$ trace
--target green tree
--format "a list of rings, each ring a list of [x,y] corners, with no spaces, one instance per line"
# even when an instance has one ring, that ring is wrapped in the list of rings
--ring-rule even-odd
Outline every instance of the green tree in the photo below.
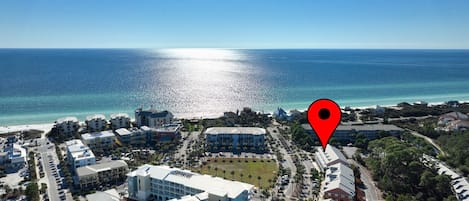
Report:
[[[235,171],[233,169],[230,173],[232,176],[232,180],[234,180]]]
[[[25,196],[26,196],[28,201],[38,201],[40,200],[39,195],[39,191],[38,186],[36,182],[31,182],[27,187],[25,191]]]

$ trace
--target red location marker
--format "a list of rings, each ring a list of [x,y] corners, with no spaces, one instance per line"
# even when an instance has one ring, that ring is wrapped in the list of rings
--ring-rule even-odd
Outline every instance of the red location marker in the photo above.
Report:
[[[309,107],[307,114],[308,121],[311,126],[322,144],[323,149],[324,151],[332,135],[339,124],[341,120],[341,112],[340,108],[337,103],[329,99],[318,99],[312,103]]]

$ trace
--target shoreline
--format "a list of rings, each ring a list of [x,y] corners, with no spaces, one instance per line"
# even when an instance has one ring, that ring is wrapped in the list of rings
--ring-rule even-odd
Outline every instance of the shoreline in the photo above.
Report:
[[[15,132],[32,129],[41,130],[45,133],[49,132],[54,125],[54,121],[50,123],[35,123],[29,124],[7,125],[0,125],[0,134],[6,134],[11,132]],[[219,115],[208,115],[197,117],[193,117],[189,118],[177,116],[175,114],[175,118],[180,119],[196,119],[213,118],[217,118],[223,116],[223,113]],[[341,106],[342,111],[345,107],[349,107],[352,109],[360,109],[360,110],[372,108],[376,108],[377,105],[373,105],[371,106]],[[445,102],[429,102],[428,105],[429,107],[446,104]],[[382,107],[387,108],[397,107],[398,102],[397,104],[378,105]],[[297,110],[303,112],[307,110],[307,108],[302,109],[296,108],[292,109],[288,108],[283,109],[288,112],[292,110]],[[465,100],[463,101],[459,101],[460,104],[469,103],[469,100]],[[264,111],[264,113],[268,113],[273,114],[274,111]],[[79,121],[80,124],[85,122]],[[255,112],[261,112],[260,110]],[[412,102],[408,104],[413,104]],[[72,114],[68,116],[73,116]],[[134,121],[134,119],[131,120]]]
[[[53,128],[54,124],[55,123],[44,123],[42,124],[28,124],[20,125],[4,126],[0,126],[0,134],[6,134],[8,133],[34,129],[35,130],[40,130],[44,132],[45,133],[47,133]]]

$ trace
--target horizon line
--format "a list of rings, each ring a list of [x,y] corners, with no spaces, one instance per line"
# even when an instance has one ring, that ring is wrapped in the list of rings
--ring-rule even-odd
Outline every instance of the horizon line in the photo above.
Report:
[[[221,49],[244,50],[469,50],[469,48],[350,48],[346,47],[340,48],[341,47],[327,48],[317,48],[313,47],[309,48],[281,47],[275,48],[277,47],[265,48],[240,48],[218,47],[157,47],[153,48],[149,47],[0,47],[0,49],[71,49],[97,49],[95,50],[104,49],[123,49],[121,50],[130,49],[145,49],[149,50],[168,49]]]

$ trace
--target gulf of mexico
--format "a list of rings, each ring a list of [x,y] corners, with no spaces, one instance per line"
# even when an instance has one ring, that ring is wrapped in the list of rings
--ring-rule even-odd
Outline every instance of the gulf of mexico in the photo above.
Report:
[[[440,102],[450,100],[469,100],[469,51],[463,50],[241,50],[219,49],[164,49],[160,50],[132,49],[0,49],[0,66],[2,77],[0,81],[0,125],[8,125],[38,123],[49,123],[60,117],[71,115],[78,116],[82,121],[87,114],[123,112],[131,113],[136,107],[153,105],[159,109],[168,109],[180,117],[217,116],[228,110],[234,110],[249,106],[257,110],[272,111],[277,107],[305,109],[314,99],[326,97],[334,99],[342,106],[352,106],[387,105],[405,101],[409,102],[423,100],[430,102]]]

